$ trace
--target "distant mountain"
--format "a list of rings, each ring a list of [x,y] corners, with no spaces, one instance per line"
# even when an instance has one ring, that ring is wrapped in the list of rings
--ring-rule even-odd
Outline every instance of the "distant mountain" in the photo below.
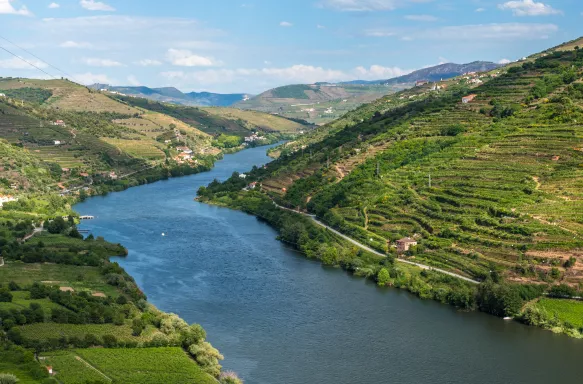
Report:
[[[112,86],[105,84],[92,84],[90,88],[101,90],[106,90],[112,92],[116,92],[127,95],[145,98],[155,101],[164,102],[190,106],[216,106],[227,107],[250,97],[246,94],[221,94],[205,92],[196,92],[184,93],[173,87],[151,88],[143,86]]]
[[[359,80],[342,83],[343,84],[356,84],[365,85],[384,84],[388,85],[405,84],[411,84],[421,80],[436,81],[448,79],[470,72],[483,72],[495,69],[501,66],[501,65],[492,62],[478,61],[466,64],[462,64],[448,63],[422,69],[413,72],[407,75],[402,76],[386,80],[381,80],[367,81]]]

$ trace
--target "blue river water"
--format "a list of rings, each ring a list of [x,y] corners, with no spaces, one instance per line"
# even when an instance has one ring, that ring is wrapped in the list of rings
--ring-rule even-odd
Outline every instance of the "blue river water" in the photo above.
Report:
[[[80,214],[95,215],[95,220],[84,222],[82,228],[128,247],[129,256],[117,260],[134,277],[151,302],[164,311],[176,313],[188,321],[200,323],[207,331],[209,341],[225,355],[224,369],[236,371],[249,384],[460,383],[583,383],[578,364],[583,357],[583,341],[478,313],[465,313],[435,302],[421,300],[406,292],[394,289],[380,289],[365,280],[354,278],[340,270],[327,268],[305,258],[276,240],[276,233],[271,227],[244,213],[194,202],[197,189],[215,179],[224,180],[234,171],[243,172],[268,162],[264,146],[225,156],[210,172],[158,182],[102,197],[91,198],[75,207]]]

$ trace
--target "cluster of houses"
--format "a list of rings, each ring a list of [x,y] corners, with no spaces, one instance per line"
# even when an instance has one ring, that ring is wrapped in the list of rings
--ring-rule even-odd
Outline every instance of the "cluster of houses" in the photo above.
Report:
[[[251,182],[244,188],[242,189],[245,191],[253,190],[257,188],[259,186],[258,182]]]
[[[175,149],[180,152],[177,156],[174,157],[174,159],[177,163],[182,164],[192,161],[194,152],[193,151],[193,150],[188,147],[184,146],[180,146]],[[194,164],[198,163],[198,161],[194,159]]]
[[[324,114],[333,114],[334,112],[332,107],[327,108],[324,112]]]
[[[251,136],[247,137],[244,138],[244,139],[246,143],[250,143],[262,140],[266,139],[265,138],[261,136],[257,135],[257,133],[253,133]]]
[[[18,201],[18,198],[15,197],[11,195],[0,195],[0,207],[2,207],[4,203]]]

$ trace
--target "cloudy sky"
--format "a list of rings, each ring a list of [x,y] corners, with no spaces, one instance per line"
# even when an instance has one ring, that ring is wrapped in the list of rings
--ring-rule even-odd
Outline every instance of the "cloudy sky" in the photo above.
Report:
[[[580,25],[583,21],[583,0],[243,0],[54,0],[0,0],[0,76],[47,77],[44,73],[6,52],[10,51],[50,74],[59,77],[65,73],[76,81],[87,84],[97,82],[120,85],[174,86],[186,91],[242,92],[257,93],[275,86],[293,83],[390,78],[424,67],[445,62],[463,63],[478,60],[502,62],[516,59],[583,35]]]

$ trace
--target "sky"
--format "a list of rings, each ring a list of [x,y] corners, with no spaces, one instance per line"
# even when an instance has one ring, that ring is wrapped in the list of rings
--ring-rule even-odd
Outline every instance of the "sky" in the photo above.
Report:
[[[505,63],[579,37],[583,34],[580,26],[583,21],[583,0],[239,0],[0,0],[0,76],[47,78],[63,76],[84,84],[103,83],[114,85],[174,86],[184,91],[256,94],[276,86],[301,83],[388,79],[422,68],[448,62],[464,63],[483,60]],[[29,62],[24,62],[5,51],[7,50]]]

